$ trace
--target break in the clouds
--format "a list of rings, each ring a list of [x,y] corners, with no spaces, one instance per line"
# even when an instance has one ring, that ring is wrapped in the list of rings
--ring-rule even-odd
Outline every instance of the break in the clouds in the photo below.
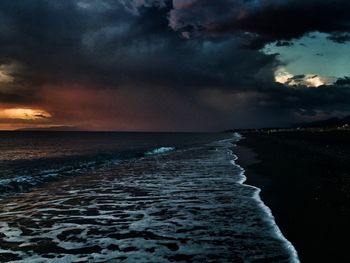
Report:
[[[309,67],[306,72],[290,73],[288,66],[294,61],[285,59],[274,52],[267,52],[261,48],[269,44],[296,51],[300,46],[297,39],[316,31],[324,33],[329,42],[344,46],[348,45],[350,3],[341,0],[333,1],[283,1],[223,0],[219,1],[199,0],[72,0],[60,1],[38,0],[2,0],[0,4],[0,129],[11,129],[33,126],[67,125],[96,130],[217,130],[235,127],[252,127],[274,125],[287,125],[307,118],[349,113],[350,94],[346,74],[334,76],[333,72],[319,74],[320,67]],[[335,61],[335,54],[323,52]],[[285,81],[278,81],[278,76],[286,78]],[[343,60],[350,69],[350,61]]]

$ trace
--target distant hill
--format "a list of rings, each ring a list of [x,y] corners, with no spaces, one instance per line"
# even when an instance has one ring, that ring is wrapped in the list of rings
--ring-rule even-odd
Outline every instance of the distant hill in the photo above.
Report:
[[[53,126],[51,127],[33,128],[28,128],[18,129],[15,131],[81,131],[83,130],[77,127],[71,126]]]
[[[327,128],[338,127],[346,125],[350,125],[350,116],[348,116],[344,118],[336,118],[336,117],[323,120],[305,123],[301,123],[297,125],[295,125],[295,127],[308,128]]]

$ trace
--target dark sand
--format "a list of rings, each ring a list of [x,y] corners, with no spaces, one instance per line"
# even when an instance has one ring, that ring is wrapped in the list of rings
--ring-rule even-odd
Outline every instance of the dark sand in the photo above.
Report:
[[[350,228],[350,132],[342,131],[335,131],[331,132],[288,132],[269,134],[244,134],[245,138],[234,151],[239,157],[238,163],[246,169],[247,183],[262,188],[261,196],[266,205],[270,207],[282,232],[288,240],[292,242],[298,252],[301,262],[350,262],[350,244],[349,240]]]

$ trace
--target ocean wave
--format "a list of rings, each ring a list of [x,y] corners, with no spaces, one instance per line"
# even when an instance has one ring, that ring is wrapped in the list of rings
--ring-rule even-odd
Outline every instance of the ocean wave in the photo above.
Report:
[[[292,263],[300,263],[297,251],[291,242],[285,237],[276,223],[273,215],[271,210],[263,201],[260,196],[262,190],[259,188],[251,185],[245,184],[247,178],[245,174],[245,169],[237,164],[238,156],[236,155],[230,150],[230,154],[233,158],[230,163],[240,170],[240,178],[238,182],[243,185],[254,189],[255,191],[252,197],[258,204],[264,213],[266,218],[271,225],[274,230],[274,235],[284,243],[286,249],[289,250],[291,256],[290,261]],[[234,133],[235,141],[236,143],[243,138],[239,133]],[[230,142],[231,145],[236,146],[236,145]]]
[[[195,147],[182,149],[174,154],[166,154],[158,158],[143,158],[136,162],[127,160],[105,170],[97,170],[81,178],[74,177],[54,183],[18,198],[0,201],[0,230],[2,234],[3,246],[0,241],[0,253],[11,260],[18,257],[18,262],[46,262],[49,255],[51,262],[118,262],[122,261],[135,262],[171,262],[175,261],[198,262],[298,262],[297,256],[278,230],[270,211],[260,202],[258,189],[244,184],[244,170],[231,160],[236,159],[231,150],[237,136],[230,139]],[[12,224],[18,220],[22,224]]]
[[[161,147],[154,149],[145,153],[146,157],[147,156],[162,154],[167,153],[171,151],[175,150],[175,147]]]
[[[46,169],[39,171],[32,175],[20,175],[13,177],[8,178],[0,179],[0,196],[4,194],[5,195],[9,193],[16,192],[23,192],[28,190],[34,187],[40,186],[40,185],[60,178],[64,178],[68,176],[79,175],[90,171],[97,168],[118,164],[120,160],[118,159],[105,159],[107,160],[81,162],[77,164],[73,165],[63,166],[57,169]]]
[[[89,157],[85,160],[81,159],[78,161],[73,158],[66,163],[62,162],[60,167],[54,167],[56,168],[47,167],[44,162],[39,166],[46,166],[40,169],[36,170],[37,163],[27,165],[30,168],[22,171],[14,171],[14,175],[0,179],[0,196],[4,196],[13,193],[17,193],[24,192],[48,182],[71,176],[78,176],[92,171],[96,169],[108,167],[119,164],[122,160],[136,158],[142,156],[135,153],[123,154],[119,154],[118,157],[114,156],[109,156],[102,158],[101,156]],[[163,154],[175,150],[175,147],[159,147],[144,153],[143,156],[149,156]],[[49,163],[54,161],[48,160],[45,161]],[[54,162],[55,166],[56,162]]]

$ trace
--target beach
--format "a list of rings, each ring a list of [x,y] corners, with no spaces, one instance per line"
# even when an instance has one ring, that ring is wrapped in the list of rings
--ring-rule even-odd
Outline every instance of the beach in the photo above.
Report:
[[[300,131],[295,132],[257,133],[243,133],[244,137],[233,150],[238,157],[237,162],[246,170],[247,184],[253,185],[262,189],[261,198],[272,211],[277,224],[286,238],[293,244],[297,251],[301,262],[350,262],[347,239],[350,233],[350,179],[349,175],[350,167],[350,132],[344,131],[312,132]]]

